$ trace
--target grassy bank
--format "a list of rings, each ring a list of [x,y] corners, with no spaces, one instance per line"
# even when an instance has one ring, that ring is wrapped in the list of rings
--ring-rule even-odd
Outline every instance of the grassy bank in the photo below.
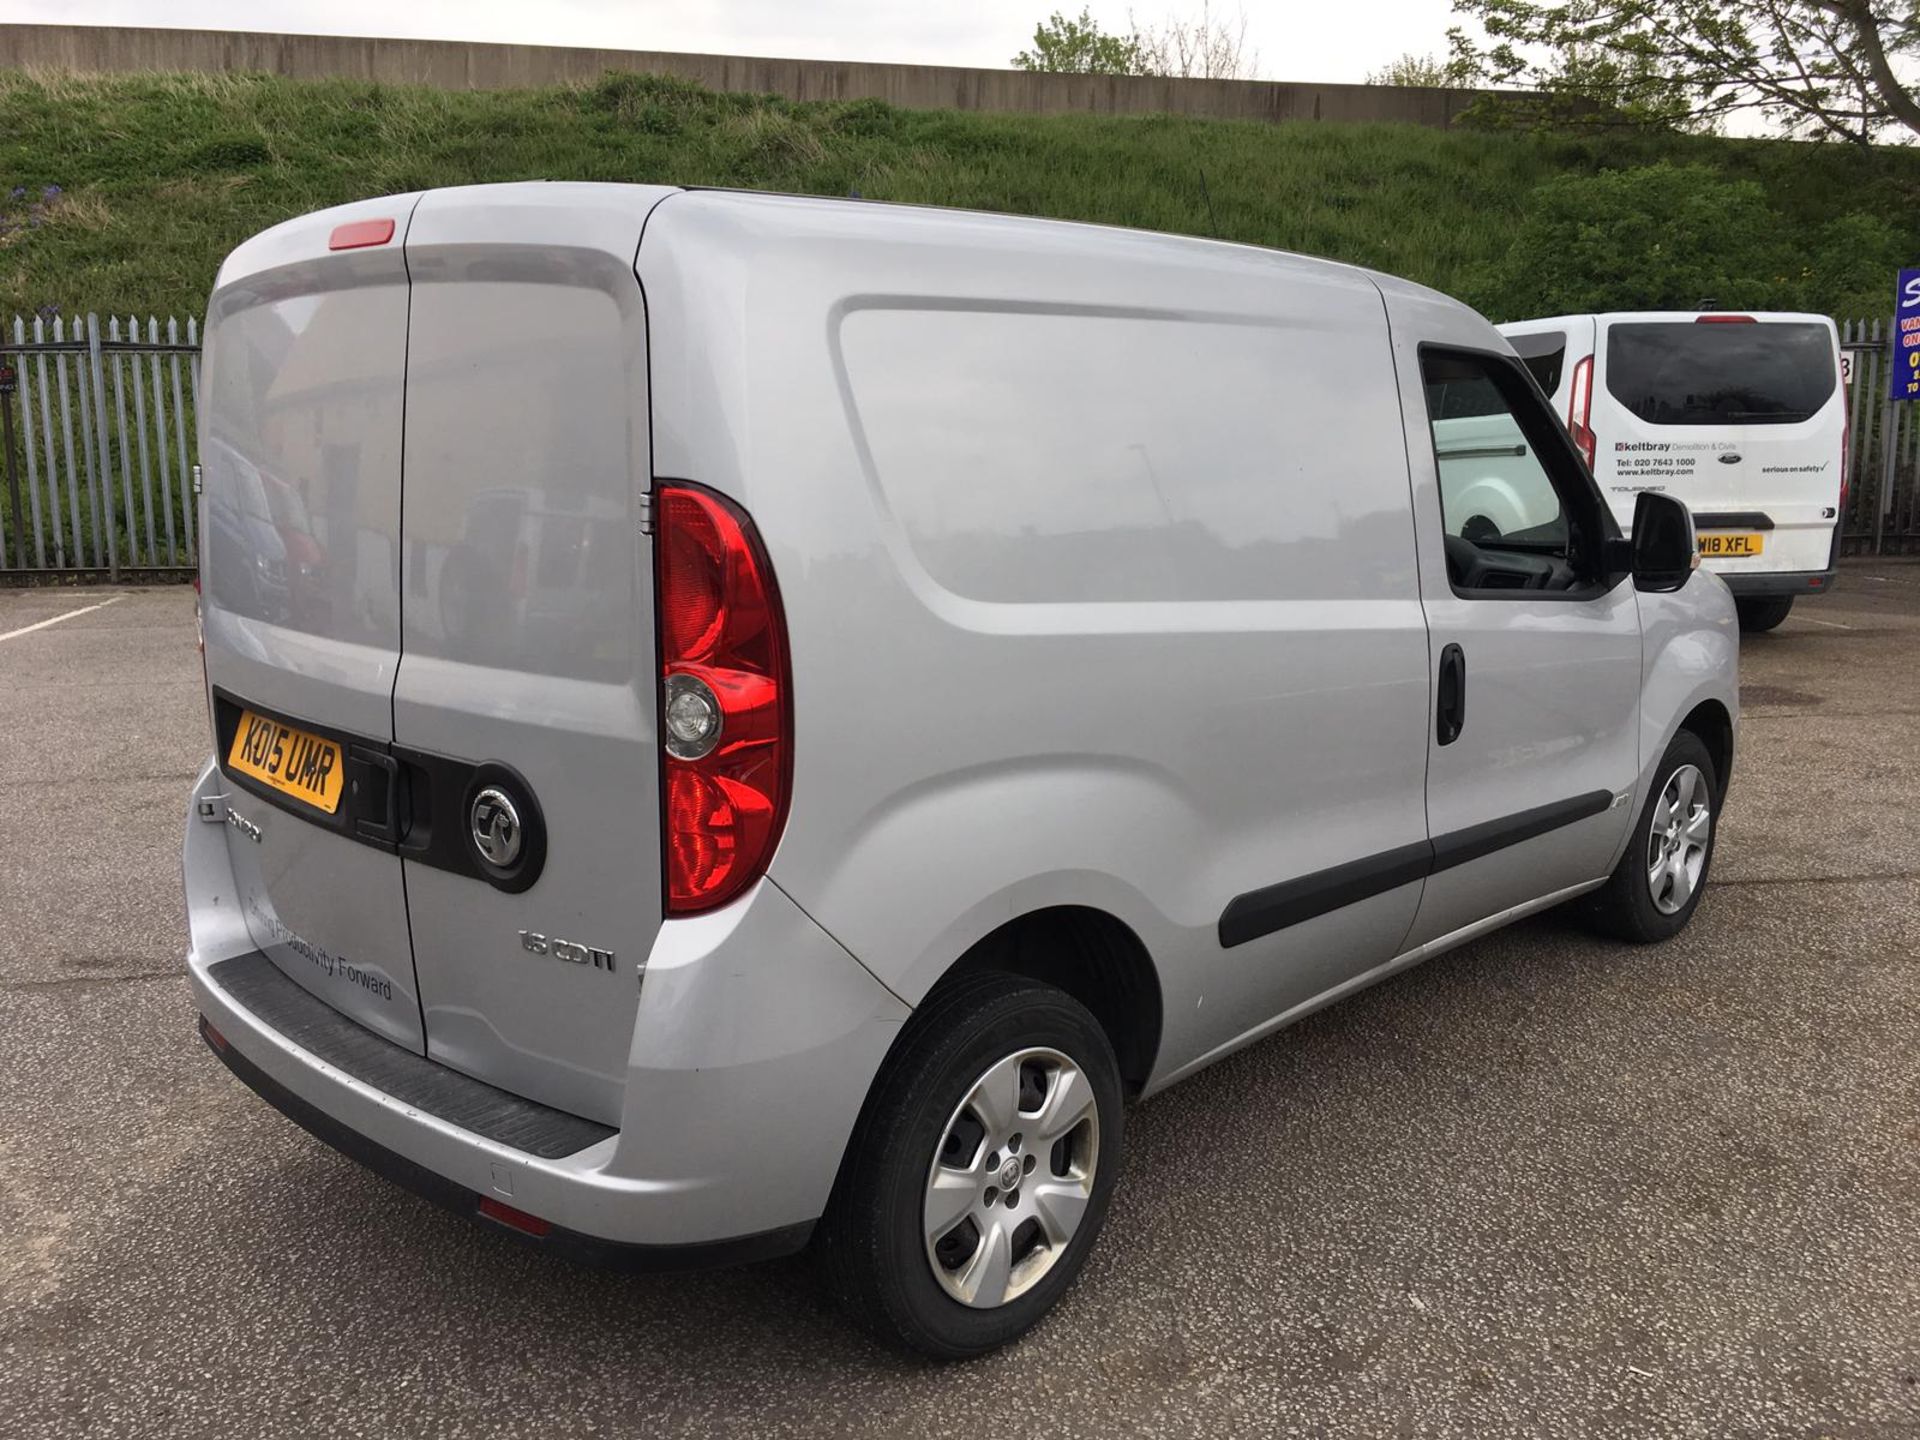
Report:
[[[287,216],[348,199],[431,186],[533,177],[735,185],[991,209],[1205,234],[1335,257],[1395,272],[1462,296],[1499,318],[1574,293],[1545,275],[1574,252],[1600,251],[1660,247],[1668,237],[1615,230],[1608,214],[1584,215],[1579,178],[1662,163],[1688,167],[1681,185],[1711,202],[1724,185],[1738,243],[1719,246],[1714,203],[1698,205],[1689,244],[1706,252],[1675,286],[1717,282],[1730,303],[1795,302],[1843,312],[1873,306],[1885,265],[1920,256],[1920,152],[1677,137],[1549,138],[1384,126],[1266,125],[1144,117],[1024,117],[896,110],[876,102],[800,105],[761,97],[721,96],[646,77],[612,76],[591,87],[480,94],[260,77],[60,78],[0,73],[0,277],[0,314],[37,309],[198,313],[221,255],[246,236]]]

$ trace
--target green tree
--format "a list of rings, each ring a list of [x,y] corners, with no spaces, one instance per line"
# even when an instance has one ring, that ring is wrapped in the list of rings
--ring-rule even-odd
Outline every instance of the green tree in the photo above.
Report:
[[[1448,32],[1454,61],[1482,83],[1528,86],[1539,95],[1489,106],[1482,118],[1534,120],[1540,123],[1648,123],[1710,129],[1731,113],[1760,112],[1792,135],[1867,144],[1889,126],[1920,134],[1920,91],[1895,68],[1920,55],[1920,0],[1687,0],[1454,0],[1454,11],[1477,22],[1479,37],[1460,26]]]
[[[1137,35],[1122,36],[1104,33],[1085,7],[1077,19],[1069,19],[1057,10],[1035,29],[1032,48],[1014,55],[1011,64],[1018,69],[1041,72],[1118,75],[1142,73],[1141,41]]]
[[[1622,309],[1694,308],[1706,296],[1732,307],[1758,307],[1769,301],[1779,261],[1775,224],[1759,183],[1727,179],[1704,166],[1661,165],[1555,178],[1537,187],[1495,277],[1496,309],[1507,318]]]
[[[1844,214],[1812,230],[1797,230],[1771,209],[1762,186],[1702,166],[1663,164],[1554,178],[1535,188],[1506,255],[1474,298],[1487,311],[1506,319],[1611,310],[1696,308],[1705,298],[1735,309],[1800,309],[1864,314],[1882,306],[1889,273],[1902,262],[1903,238],[1885,219],[1861,213]]]

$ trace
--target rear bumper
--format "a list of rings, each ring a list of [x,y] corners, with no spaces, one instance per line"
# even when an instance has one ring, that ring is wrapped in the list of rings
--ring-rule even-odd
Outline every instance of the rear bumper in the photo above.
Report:
[[[588,1125],[568,1143],[550,1143],[571,1117],[511,1113],[538,1108],[499,1091],[491,1109],[469,1078],[361,1029],[323,1006],[325,1024],[288,1010],[223,966],[255,953],[227,858],[226,825],[200,819],[190,804],[185,837],[185,877],[192,945],[188,973],[201,1018],[221,1039],[211,1047],[245,1084],[316,1136],[400,1184],[463,1213],[481,1216],[483,1199],[543,1223],[538,1244],[585,1259],[646,1268],[720,1264],[797,1249],[823,1209],[859,1109],[907,1009],[769,881],[719,913],[663,925],[645,967],[618,1128]],[[219,794],[219,779],[210,764],[195,789],[195,802]],[[327,1036],[341,1024],[358,1035]]]
[[[1806,572],[1750,573],[1735,573],[1717,572],[1734,596],[1770,596],[1826,593],[1837,585],[1838,570],[1830,569]]]
[[[552,1224],[540,1232],[492,1218],[481,1208],[485,1196],[373,1140],[287,1088],[238,1051],[202,1016],[198,1025],[204,1041],[233,1074],[270,1105],[322,1141],[377,1174],[453,1212],[494,1225],[512,1238],[571,1260],[604,1268],[647,1271],[707,1268],[755,1262],[793,1253],[804,1247],[814,1229],[811,1221],[729,1240],[673,1245],[653,1245],[612,1241]]]

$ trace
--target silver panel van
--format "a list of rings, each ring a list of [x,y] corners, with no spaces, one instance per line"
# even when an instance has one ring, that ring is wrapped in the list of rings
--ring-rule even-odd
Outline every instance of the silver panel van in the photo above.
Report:
[[[829,1284],[875,1331],[942,1358],[981,1353],[1034,1325],[1078,1274],[1108,1212],[1131,1104],[1344,995],[1521,916],[1569,901],[1630,942],[1671,937],[1698,906],[1736,747],[1738,628],[1726,585],[1697,565],[1691,518],[1670,496],[1642,495],[1629,542],[1514,350],[1476,313],[1427,289],[1341,265],[1235,245],[1090,226],[858,202],[634,186],[523,184],[389,196],[289,222],[244,243],[219,270],[204,353],[202,626],[213,744],[185,825],[191,980],[209,1047],[270,1104],[370,1167],[502,1233],[561,1254],[634,1265],[708,1264],[813,1248]],[[303,540],[267,551],[233,515],[277,494]],[[1491,458],[1518,507],[1497,525],[1475,497]],[[293,552],[303,573],[256,582]]]

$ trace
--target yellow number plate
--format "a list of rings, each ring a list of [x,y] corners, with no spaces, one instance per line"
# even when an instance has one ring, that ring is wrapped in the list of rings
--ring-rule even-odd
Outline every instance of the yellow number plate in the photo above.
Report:
[[[335,742],[249,711],[243,711],[227,761],[229,767],[331,815],[338,809],[342,793],[344,764],[340,746]]]
[[[1757,556],[1763,553],[1764,534],[1749,532],[1714,532],[1699,534],[1697,538],[1700,555],[1704,558],[1724,558]]]

